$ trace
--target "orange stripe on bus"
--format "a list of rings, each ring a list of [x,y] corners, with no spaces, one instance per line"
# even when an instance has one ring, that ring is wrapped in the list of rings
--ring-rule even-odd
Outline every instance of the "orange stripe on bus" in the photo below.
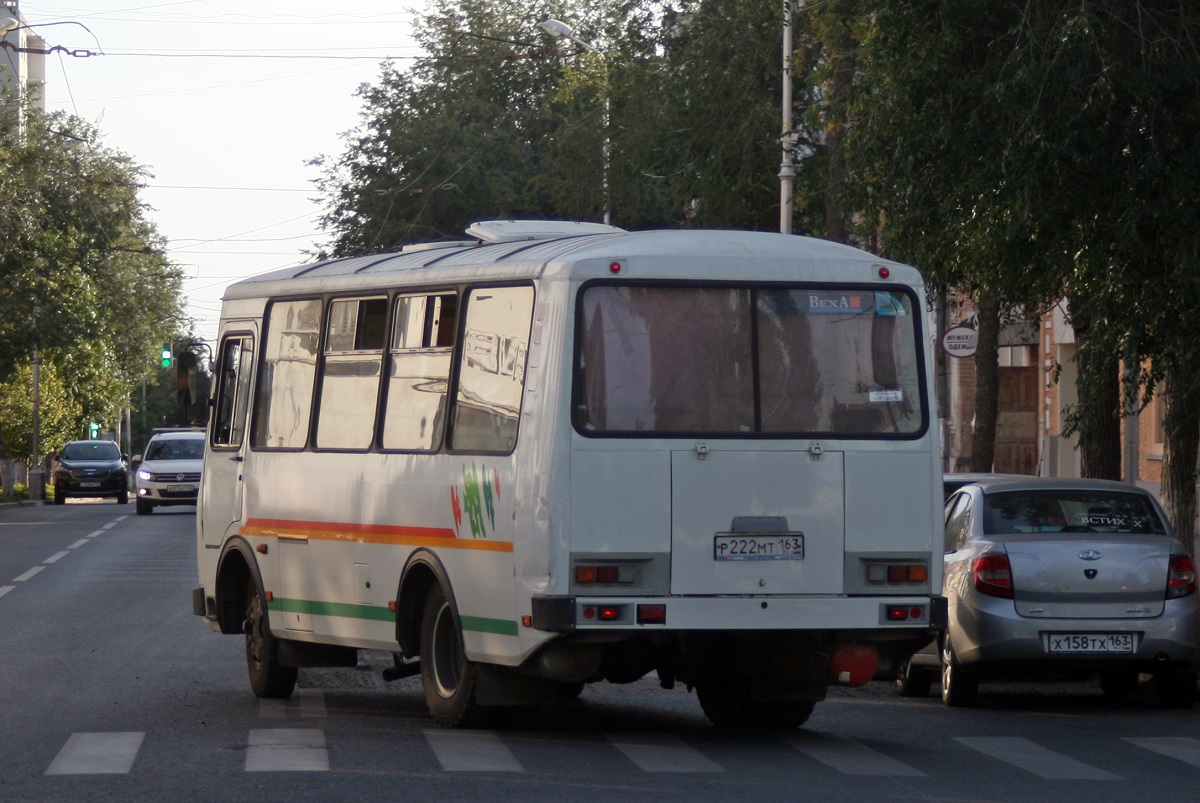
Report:
[[[508,542],[468,539],[459,539],[452,530],[445,528],[302,521],[250,518],[240,530],[240,534],[276,537],[303,537],[311,539],[419,546],[431,546],[447,548],[505,552],[513,552],[513,544]]]

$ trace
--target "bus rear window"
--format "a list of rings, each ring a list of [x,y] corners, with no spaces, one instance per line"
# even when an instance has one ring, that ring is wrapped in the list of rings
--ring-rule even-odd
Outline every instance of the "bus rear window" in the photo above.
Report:
[[[586,286],[580,298],[574,417],[576,427],[585,434],[805,435],[915,437],[925,430],[925,417],[918,358],[918,327],[911,296],[903,292],[856,288],[655,286],[599,283]]]

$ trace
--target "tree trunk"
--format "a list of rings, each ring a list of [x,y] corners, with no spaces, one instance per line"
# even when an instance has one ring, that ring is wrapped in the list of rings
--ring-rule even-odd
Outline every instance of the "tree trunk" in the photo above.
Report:
[[[1196,484],[1197,474],[1196,469],[1198,450],[1200,446],[1200,395],[1186,378],[1200,368],[1195,365],[1180,366],[1166,378],[1167,410],[1164,422],[1164,453],[1162,495],[1167,516],[1178,537],[1190,552],[1194,553],[1197,505]]]
[[[993,470],[998,411],[998,354],[1001,310],[1000,297],[991,291],[979,291],[975,298],[977,321],[977,349],[975,355],[976,390],[975,403],[975,422],[972,440],[970,467],[971,472],[989,472]]]
[[[1078,404],[1077,418],[1083,477],[1116,480],[1122,480],[1120,404],[1121,400],[1120,367],[1116,351],[1089,340],[1086,329],[1075,328],[1075,334],[1080,346],[1077,355],[1078,376],[1077,380]]]

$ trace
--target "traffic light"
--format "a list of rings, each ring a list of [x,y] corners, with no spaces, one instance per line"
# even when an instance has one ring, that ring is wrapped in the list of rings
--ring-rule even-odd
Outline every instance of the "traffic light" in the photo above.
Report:
[[[99,432],[99,422],[89,422],[89,438],[94,440],[98,438]]]
[[[163,345],[161,355],[161,366],[168,369],[172,363],[172,349],[171,344],[168,343]]]

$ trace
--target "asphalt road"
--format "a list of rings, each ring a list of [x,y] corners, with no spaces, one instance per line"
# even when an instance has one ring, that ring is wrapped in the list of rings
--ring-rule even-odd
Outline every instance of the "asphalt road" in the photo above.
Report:
[[[140,517],[111,501],[72,500],[68,505],[0,508],[0,800],[352,800],[385,799],[609,801],[682,800],[990,801],[1194,799],[1200,786],[1200,711],[1159,710],[1149,687],[1116,704],[1103,700],[1095,683],[984,687],[979,708],[946,710],[936,698],[900,699],[882,682],[855,690],[834,690],[803,729],[785,733],[725,732],[711,726],[685,689],[663,690],[650,678],[625,686],[589,686],[580,698],[545,711],[530,727],[507,731],[454,731],[437,728],[424,711],[419,679],[385,683],[378,673],[390,657],[366,652],[359,669],[302,670],[297,694],[289,701],[259,701],[248,690],[240,638],[210,633],[191,612],[190,592],[195,582],[194,509],[173,507]]]

